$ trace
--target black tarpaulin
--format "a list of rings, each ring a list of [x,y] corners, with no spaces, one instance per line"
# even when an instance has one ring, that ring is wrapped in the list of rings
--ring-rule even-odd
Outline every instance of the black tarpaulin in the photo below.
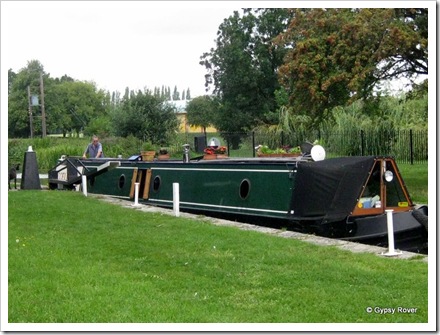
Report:
[[[296,220],[319,219],[323,219],[327,222],[332,222],[341,220],[348,216],[355,206],[362,190],[362,186],[366,183],[376,157],[372,156],[366,157],[350,157],[334,158],[316,162],[309,162],[298,165],[295,186],[293,193],[291,210],[293,210],[292,218]]]

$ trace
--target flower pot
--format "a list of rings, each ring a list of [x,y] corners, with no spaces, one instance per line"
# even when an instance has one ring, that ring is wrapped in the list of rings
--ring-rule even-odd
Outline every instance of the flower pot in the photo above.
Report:
[[[217,155],[215,154],[204,154],[204,160],[212,160],[217,159]]]
[[[298,157],[302,154],[298,153],[272,153],[266,154],[262,153],[258,153],[257,156],[260,157],[294,157]]]
[[[204,159],[206,160],[210,160],[219,159],[228,158],[228,155],[222,154],[204,154]]]
[[[155,151],[141,151],[142,161],[153,161],[156,153]]]
[[[158,160],[168,160],[170,157],[170,155],[168,154],[159,154],[158,156]]]

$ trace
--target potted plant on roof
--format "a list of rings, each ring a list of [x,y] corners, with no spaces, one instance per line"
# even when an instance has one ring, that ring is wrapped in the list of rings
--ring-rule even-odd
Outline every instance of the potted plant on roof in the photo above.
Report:
[[[270,149],[268,146],[264,145],[260,145],[256,147],[256,152],[258,157],[296,157],[301,155],[301,150],[299,146],[291,148],[290,146],[285,146],[281,148],[274,149]]]
[[[296,146],[291,148],[289,147],[287,147],[285,148],[286,152],[285,156],[282,157],[296,157],[301,155],[301,150],[300,146]]]
[[[204,159],[210,160],[211,159],[227,158],[229,156],[225,153],[227,152],[227,148],[224,146],[209,146],[204,149]]]
[[[158,160],[168,160],[170,157],[170,155],[167,149],[165,148],[161,148],[158,153]]]
[[[153,161],[156,154],[156,152],[150,142],[146,142],[142,145],[141,152],[142,160],[145,161]]]
[[[256,152],[258,157],[281,157],[282,153],[286,152],[283,149],[283,152],[279,151],[282,149],[271,149],[266,145],[260,145],[256,147]]]

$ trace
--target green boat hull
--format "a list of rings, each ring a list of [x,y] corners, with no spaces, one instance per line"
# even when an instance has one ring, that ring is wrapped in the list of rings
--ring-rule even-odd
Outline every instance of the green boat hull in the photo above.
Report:
[[[294,164],[289,165],[283,164],[246,164],[246,166],[216,163],[192,163],[186,164],[145,162],[134,165],[124,164],[117,168],[88,180],[88,192],[100,194],[107,194],[124,198],[133,198],[133,193],[130,197],[135,170],[138,176],[144,176],[147,170],[151,170],[150,184],[145,186],[146,181],[141,177],[139,181],[139,202],[154,205],[169,207],[173,207],[173,183],[179,183],[179,204],[182,209],[261,216],[287,219],[294,183]],[[92,170],[94,165],[85,165]],[[144,197],[146,187],[148,197]]]
[[[396,165],[391,157],[350,157],[331,159],[321,162],[314,162],[303,158],[263,159],[255,158],[239,159],[180,161],[150,161],[111,159],[66,160],[60,163],[49,172],[49,188],[54,189],[73,189],[87,179],[87,192],[108,195],[151,205],[172,208],[174,203],[174,185],[179,184],[178,202],[180,210],[259,224],[286,228],[333,238],[340,238],[357,241],[367,241],[371,244],[386,245],[388,231],[385,210],[392,208],[398,221],[394,226],[395,241],[404,241],[406,250],[421,250],[427,248],[427,211],[414,214],[415,210]],[[372,206],[371,201],[363,205],[367,190],[379,186],[380,200]],[[390,183],[385,182],[383,176],[386,168],[395,173],[394,181]]]

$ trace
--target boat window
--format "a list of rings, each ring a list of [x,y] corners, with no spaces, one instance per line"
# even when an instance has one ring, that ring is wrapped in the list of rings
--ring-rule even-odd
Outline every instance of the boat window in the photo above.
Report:
[[[240,196],[243,200],[247,198],[249,194],[250,190],[250,181],[247,179],[243,179],[240,185],[239,194]]]
[[[161,184],[161,180],[160,176],[156,176],[153,181],[153,189],[156,193],[159,189]]]
[[[121,189],[123,188],[125,184],[126,178],[124,174],[122,174],[119,178],[118,186],[120,190]]]
[[[377,208],[381,207],[381,178],[380,165],[380,161],[377,161],[374,166],[363,193],[359,200],[358,207],[366,209],[371,208]]]
[[[400,183],[393,165],[390,161],[386,161],[386,169],[393,173],[395,177],[389,182],[385,182],[386,188],[386,207],[406,207],[409,205],[407,197],[406,197],[401,184]]]

